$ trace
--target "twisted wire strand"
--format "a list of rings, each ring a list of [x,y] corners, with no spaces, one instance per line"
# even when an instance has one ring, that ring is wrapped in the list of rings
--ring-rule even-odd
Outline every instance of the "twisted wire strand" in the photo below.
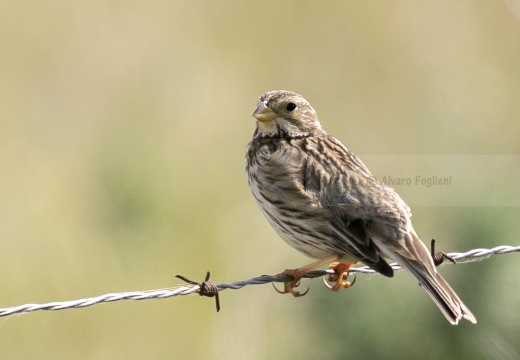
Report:
[[[42,310],[62,310],[72,308],[82,308],[103,303],[107,303],[124,300],[135,300],[164,299],[176,296],[183,296],[196,293],[207,296],[214,296],[214,293],[208,294],[200,293],[202,283],[193,285],[183,285],[176,287],[153,290],[115,293],[110,293],[94,297],[60,302],[52,302],[40,304],[27,304],[6,308],[0,308],[0,317],[3,317],[15,314],[22,314]],[[449,253],[447,255],[460,263],[464,263],[479,260],[485,259],[492,255],[505,254],[515,252],[520,252],[520,246],[509,246],[503,245],[488,249],[475,249],[462,253],[459,252]],[[230,283],[215,283],[217,291],[222,291],[228,289],[236,290],[249,285],[259,285],[276,282],[284,282],[292,280],[292,276],[288,275],[262,275],[248,280],[237,281]],[[334,273],[334,270],[316,270],[308,273],[303,277],[311,279]],[[368,267],[364,266],[350,268],[349,273],[372,274],[378,273]],[[402,268],[395,263],[391,263],[391,267],[396,271]]]

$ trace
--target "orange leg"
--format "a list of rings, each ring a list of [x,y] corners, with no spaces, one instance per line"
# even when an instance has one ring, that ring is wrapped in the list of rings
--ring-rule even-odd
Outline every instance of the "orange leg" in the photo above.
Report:
[[[293,280],[284,283],[284,291],[278,291],[281,293],[290,293],[294,296],[297,297],[305,295],[306,292],[302,294],[298,291],[293,289],[298,286],[300,281],[304,275],[313,270],[328,263],[339,260],[340,256],[339,255],[335,255],[330,257],[323,259],[317,261],[300,268],[296,269],[288,269],[277,275],[288,275],[293,276]]]
[[[347,281],[342,281],[348,279],[348,272],[351,267],[355,265],[354,263],[343,263],[335,262],[329,265],[329,269],[333,269],[335,272],[334,274],[330,274],[327,281],[336,282],[332,286],[327,283],[323,277],[324,285],[330,290],[334,291],[338,291],[342,287],[346,289],[354,285],[355,279],[351,283]]]

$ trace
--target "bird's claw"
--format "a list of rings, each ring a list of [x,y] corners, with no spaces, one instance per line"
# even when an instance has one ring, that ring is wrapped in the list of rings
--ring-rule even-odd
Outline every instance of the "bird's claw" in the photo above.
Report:
[[[286,269],[281,273],[274,276],[276,277],[280,277],[284,280],[290,277],[292,279],[284,282],[284,287],[283,292],[275,288],[277,292],[284,294],[289,293],[296,297],[304,296],[308,293],[309,289],[302,293],[293,289],[300,285],[300,281],[306,274],[315,269],[332,261],[337,261],[340,257],[339,255],[335,255],[325,258],[321,259],[315,262],[302,267],[297,269]],[[340,264],[338,266],[343,266],[343,272],[348,270],[353,264]]]
[[[280,294],[284,294],[287,292],[279,290],[275,285],[273,282],[272,285],[276,292]]]
[[[347,289],[353,286],[356,280],[356,276],[352,282],[342,281],[347,279],[349,275],[348,271],[354,264],[339,263],[335,262],[335,263],[330,264],[329,269],[333,269],[335,273],[328,275],[328,281],[335,283],[332,286],[328,284],[324,277],[322,279],[325,285],[329,290],[333,291],[337,291],[341,288]]]
[[[285,282],[284,285],[284,289],[283,291],[278,289],[274,284],[275,283],[272,284],[275,291],[279,293],[280,294],[285,294],[290,293],[295,297],[300,297],[304,296],[308,293],[310,288],[308,288],[302,293],[298,291],[294,290],[294,288],[299,286],[299,281],[295,284],[293,285],[291,281],[289,282]]]
[[[293,276],[294,279],[290,281],[284,282],[284,290],[280,290],[273,284],[275,283],[272,284],[276,292],[280,293],[281,294],[285,294],[289,293],[293,295],[295,297],[300,297],[304,296],[308,293],[309,289],[308,287],[304,292],[300,292],[293,289],[300,285],[301,276],[296,275],[296,274],[295,270],[286,270],[280,274],[278,275],[288,275]]]
[[[354,278],[352,282],[344,281],[340,281],[342,282],[338,285],[337,281],[333,286],[332,286],[328,284],[324,277],[322,277],[323,282],[327,289],[331,290],[332,291],[338,291],[340,287],[347,289],[351,287],[355,284],[356,278],[356,276],[354,276]],[[329,278],[330,280],[330,276],[329,274]]]

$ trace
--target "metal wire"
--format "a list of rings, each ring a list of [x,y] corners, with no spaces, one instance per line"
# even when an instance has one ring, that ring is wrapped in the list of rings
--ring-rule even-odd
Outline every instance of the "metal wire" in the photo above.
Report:
[[[202,284],[183,285],[176,287],[144,291],[138,291],[115,293],[110,293],[94,297],[60,302],[52,302],[40,304],[27,304],[6,308],[0,308],[0,317],[3,317],[15,314],[23,314],[40,310],[61,310],[73,308],[82,308],[98,304],[126,300],[135,300],[164,299],[176,296],[183,296],[196,293],[207,296],[211,296],[211,294],[200,294],[201,285],[215,284],[218,291],[222,291],[228,289],[236,290],[248,285],[259,285],[276,282],[284,282],[292,280],[292,276],[286,275],[273,275],[275,276],[264,275],[246,280],[233,282],[228,284],[224,283],[212,283],[207,281],[210,274]],[[462,253],[448,253],[447,255],[461,263],[485,259],[492,255],[505,254],[515,252],[520,252],[520,246],[507,246],[503,245],[489,249],[475,249]],[[333,270],[315,270],[305,275],[304,278],[315,278],[330,274],[333,274]],[[367,266],[350,268],[349,273],[374,274],[377,273]],[[395,263],[391,263],[391,267],[396,271],[402,268]]]

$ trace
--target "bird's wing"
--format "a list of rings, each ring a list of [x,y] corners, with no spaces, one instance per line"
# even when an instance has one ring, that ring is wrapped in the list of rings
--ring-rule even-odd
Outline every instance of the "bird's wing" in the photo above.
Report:
[[[326,162],[313,156],[313,166],[320,168],[313,171],[320,174],[321,185],[318,193],[322,205],[353,218],[359,218],[399,227],[409,232],[411,212],[406,204],[393,189],[388,187],[374,178],[362,161],[333,137],[329,137],[317,138],[318,146],[324,154],[326,159],[333,159]]]
[[[360,259],[363,263],[388,276],[392,274],[391,267],[380,257],[380,251],[370,236],[372,231],[382,232],[381,236],[398,239],[408,230],[411,214],[408,207],[394,191],[375,179],[365,165],[336,139],[328,136],[316,138],[313,142],[307,141],[305,155],[302,161],[301,176],[305,192],[314,197],[321,207],[327,210],[329,223],[337,240],[337,246]]]

